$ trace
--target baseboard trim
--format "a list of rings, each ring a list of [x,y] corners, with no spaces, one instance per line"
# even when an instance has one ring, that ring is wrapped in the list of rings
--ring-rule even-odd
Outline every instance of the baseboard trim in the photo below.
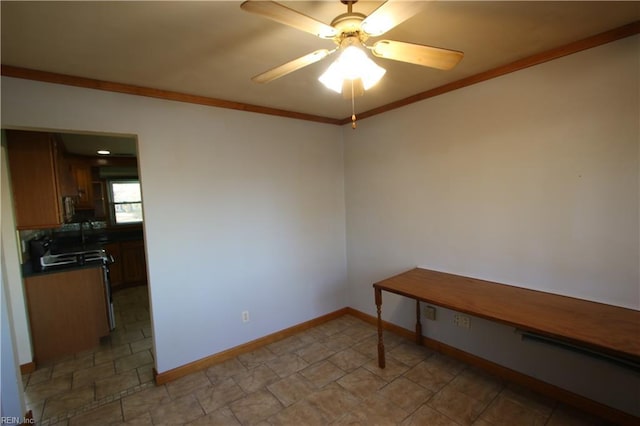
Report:
[[[279,331],[246,343],[212,355],[164,372],[158,373],[154,370],[155,382],[159,385],[172,381],[184,376],[207,368],[211,366],[255,350],[259,348],[291,336],[319,325],[345,315],[349,312],[349,308],[343,308],[336,311]]]
[[[22,375],[29,374],[35,371],[36,369],[36,363],[32,361],[28,363],[20,365],[20,371]]]
[[[620,425],[639,425],[639,418],[627,413],[553,385],[503,366],[435,340],[422,336],[422,345],[473,366],[477,367],[509,382],[517,384],[561,402]],[[415,342],[415,332],[383,320],[382,324],[384,329],[409,339]],[[365,313],[349,307],[346,313],[377,326],[377,318]]]

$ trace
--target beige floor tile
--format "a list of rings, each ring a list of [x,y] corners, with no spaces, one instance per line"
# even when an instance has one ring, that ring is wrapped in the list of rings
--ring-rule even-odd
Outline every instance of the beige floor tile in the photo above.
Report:
[[[233,413],[228,407],[224,407],[209,414],[203,417],[198,418],[192,422],[187,423],[188,426],[211,426],[215,425],[220,426],[239,426],[240,424]]]
[[[206,413],[212,413],[217,410],[230,403],[246,396],[246,394],[231,377],[224,380],[216,382],[215,384],[197,391],[196,396],[202,407]]]
[[[344,371],[349,372],[354,370],[360,367],[371,360],[369,358],[356,350],[348,348],[336,353],[329,358],[329,361]]]
[[[409,412],[413,412],[419,407],[428,401],[433,396],[432,392],[404,377],[400,377],[379,390],[378,393],[381,397],[390,401]]]
[[[294,353],[287,353],[289,354],[284,354],[274,359],[267,362],[266,365],[272,370],[281,378],[287,377],[305,368],[309,365],[306,361],[299,356]]]
[[[107,362],[95,366],[75,371],[73,374],[72,388],[76,388],[91,385],[98,379],[105,378],[115,375],[115,370],[113,362]]]
[[[360,325],[355,325],[351,327],[346,328],[343,332],[343,334],[351,338],[353,343],[359,342],[366,339],[377,335],[377,330],[373,327],[367,324]]]
[[[116,372],[120,373],[121,372],[129,370],[138,368],[139,367],[153,362],[153,358],[150,351],[142,351],[123,357],[119,358],[114,361],[115,365]]]
[[[88,386],[81,388],[73,389],[67,392],[50,397],[46,400],[43,413],[43,419],[60,416],[77,409],[94,401],[94,390],[93,386]]]
[[[133,419],[119,423],[114,424],[114,426],[116,425],[139,426],[152,426],[153,424],[150,413],[148,412],[147,412]]]
[[[402,426],[423,426],[427,425],[432,426],[454,426],[459,424],[450,419],[427,405],[423,405],[417,410],[402,422]],[[476,426],[480,426],[480,424],[476,422]],[[511,426],[516,426],[515,424]]]
[[[170,382],[165,385],[170,396],[173,399],[189,394],[211,385],[211,383],[206,375],[204,371],[198,371],[182,377]]]
[[[96,400],[101,400],[106,397],[112,395],[119,394],[121,391],[129,389],[139,384],[140,384],[136,370],[131,370],[121,373],[112,375],[112,376],[96,380],[95,383]]]
[[[187,423],[205,415],[195,395],[189,394],[157,407],[151,411],[151,417],[154,425],[171,426],[181,425],[182,424]]]
[[[566,406],[560,405],[553,412],[546,426],[612,426],[610,422],[605,422],[604,420],[595,418],[585,413]]]
[[[51,380],[45,381],[32,385],[28,385],[25,390],[25,399],[28,404],[35,404],[41,402],[48,398],[70,390],[72,383],[72,376],[69,372],[67,375],[53,378]]]
[[[135,342],[145,338],[144,334],[140,329],[130,330],[120,330],[116,329],[116,331],[113,331],[110,335],[110,340],[113,345],[118,345]]]
[[[386,358],[393,358],[402,363],[411,367],[431,357],[434,353],[429,349],[410,342],[405,342],[398,345],[394,348],[390,350],[386,349]]]
[[[122,405],[124,417],[126,421],[133,419],[144,414],[161,405],[168,403],[170,400],[169,394],[164,386],[158,386],[143,390],[143,391],[122,398]]]
[[[323,344],[317,342],[306,346],[299,349],[295,352],[297,354],[309,364],[312,364],[325,359],[329,357],[335,353],[335,351],[328,348]]]
[[[26,376],[23,376],[23,383],[25,387],[34,385],[50,380],[52,376],[52,370],[53,370],[52,366],[46,366],[48,367],[39,368],[33,372]]]
[[[52,376],[53,378],[63,376],[74,372],[75,371],[87,368],[94,366],[94,354],[90,354],[82,357],[78,358],[67,359],[61,362],[57,363],[53,366]]]
[[[329,337],[322,335],[320,339],[316,340],[316,342],[320,343],[330,350],[337,352],[345,350],[351,347],[354,343],[352,338],[343,334],[339,334],[337,335],[329,336]]]
[[[236,358],[231,359],[209,367],[206,371],[207,375],[214,385],[217,381],[222,381],[228,378],[238,374],[245,373],[248,369]]]
[[[235,416],[243,425],[257,424],[261,421],[266,419],[279,412],[283,407],[277,399],[271,393],[266,390],[262,390],[248,395],[240,399],[235,401],[229,405]]]
[[[310,366],[300,372],[307,380],[317,388],[320,388],[338,379],[343,376],[345,372],[330,362],[325,360]]]
[[[265,365],[261,365],[233,377],[236,383],[247,393],[252,393],[265,388],[270,384],[279,380],[278,376],[272,369]]]
[[[115,360],[115,359],[126,356],[131,354],[130,345],[125,343],[119,345],[102,348],[94,353],[94,361],[96,365],[102,364],[102,363]]]
[[[345,375],[336,381],[337,383],[354,395],[364,400],[377,392],[377,391],[388,383],[364,368],[360,368]]]
[[[405,373],[404,376],[434,393],[439,391],[446,385],[454,379],[455,375],[446,371],[433,366],[425,361],[423,361],[412,368]]]
[[[322,426],[328,424],[327,420],[323,415],[321,411],[308,401],[304,400],[305,401],[300,401],[280,411],[268,419],[269,424],[276,426],[304,425],[307,426]]]
[[[266,388],[274,395],[275,395],[282,404],[287,407],[302,399],[314,391],[314,388],[310,385],[308,381],[298,374],[294,374],[270,385]]]
[[[353,345],[352,348],[358,351],[364,355],[371,359],[377,358],[377,337],[372,336],[364,340]]]
[[[556,401],[540,394],[524,388],[515,384],[509,384],[502,390],[501,394],[533,409],[544,415],[548,415],[552,412],[556,405]]]
[[[503,391],[497,397],[481,415],[481,419],[495,425],[512,426],[510,425],[533,426],[544,425],[551,416],[551,410],[546,414],[538,409],[535,404],[519,397],[514,399],[508,392]]]
[[[141,340],[135,341],[130,343],[131,351],[132,353],[139,352],[145,350],[151,350],[153,347],[153,341],[151,337],[146,337]]]
[[[427,405],[457,422],[462,425],[471,425],[487,407],[489,401],[484,402],[462,393],[449,386],[448,385],[430,399]]]
[[[100,407],[96,409],[80,414],[69,419],[69,426],[84,426],[88,425],[95,426],[105,426],[113,424],[113,423],[122,421],[122,412],[120,402],[119,400]]]
[[[146,383],[154,380],[154,370],[153,372],[154,365],[151,363],[143,365],[137,368],[136,369],[140,383]]]
[[[338,419],[346,413],[349,412],[359,406],[361,401],[355,396],[339,385],[335,383],[331,383],[324,388],[308,395],[304,400],[308,402],[321,412],[323,416],[328,422],[332,422]]]
[[[335,424],[340,425],[353,424],[355,423],[370,426],[386,426],[398,424],[410,414],[391,402],[378,396],[374,396],[359,404],[353,409],[348,411],[346,415]]]
[[[286,338],[270,344],[266,346],[268,350],[277,355],[281,355],[293,352],[302,347],[306,346],[307,344],[297,336],[291,336]]]
[[[263,347],[251,352],[238,356],[238,360],[248,369],[252,369],[277,357],[278,356],[265,347]]]
[[[385,368],[379,368],[378,359],[370,360],[362,366],[388,382],[392,381],[409,371],[410,367],[407,365],[390,357],[387,357],[385,363]]]

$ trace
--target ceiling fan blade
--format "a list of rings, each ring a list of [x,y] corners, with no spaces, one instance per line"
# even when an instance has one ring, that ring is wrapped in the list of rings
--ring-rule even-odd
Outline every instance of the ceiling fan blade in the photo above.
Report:
[[[251,80],[257,83],[267,83],[306,66],[314,63],[324,58],[334,52],[326,49],[321,49],[296,59],[257,75],[251,78]]]
[[[380,40],[374,44],[371,49],[373,54],[378,57],[400,61],[443,70],[449,70],[458,64],[464,55],[463,52],[417,44],[388,40]]]
[[[276,2],[270,1],[255,1],[247,0],[241,4],[241,8],[248,12],[254,13],[275,21],[315,35],[322,38],[332,38],[337,35],[337,31],[332,27],[315,19],[287,7]]]
[[[390,0],[384,3],[373,12],[361,23],[361,27],[365,33],[371,36],[376,37],[381,35],[408,19],[417,14],[422,8],[424,4],[420,1],[405,1],[401,2]]]

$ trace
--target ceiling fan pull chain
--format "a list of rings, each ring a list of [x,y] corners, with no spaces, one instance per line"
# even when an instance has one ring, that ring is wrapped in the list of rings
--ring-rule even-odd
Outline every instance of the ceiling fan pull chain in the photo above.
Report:
[[[351,91],[352,115],[351,117],[352,121],[352,129],[354,129],[355,130],[357,126],[356,122],[355,107],[355,100],[354,83],[352,79],[351,81]]]

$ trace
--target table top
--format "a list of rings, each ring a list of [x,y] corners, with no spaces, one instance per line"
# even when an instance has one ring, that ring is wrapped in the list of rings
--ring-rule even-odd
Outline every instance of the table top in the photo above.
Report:
[[[416,268],[374,284],[374,288],[390,292],[479,317],[500,322],[524,330],[534,332],[591,347],[613,355],[640,360],[640,311],[534,290],[430,270]]]

